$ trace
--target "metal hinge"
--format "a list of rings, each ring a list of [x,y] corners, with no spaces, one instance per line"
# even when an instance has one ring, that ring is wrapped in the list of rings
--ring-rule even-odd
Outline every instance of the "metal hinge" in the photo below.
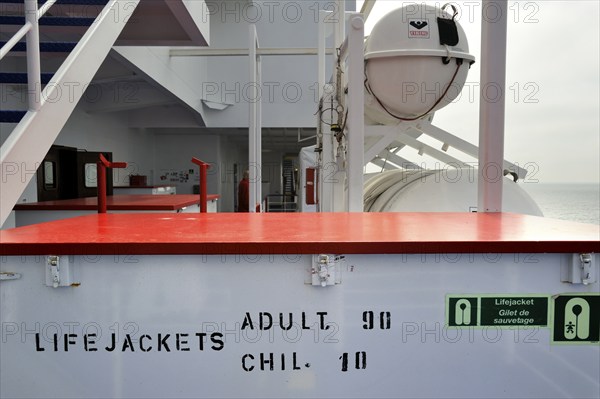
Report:
[[[344,256],[329,254],[320,254],[318,255],[313,255],[312,260],[307,279],[305,279],[305,283],[308,284],[325,287],[331,285],[341,284],[341,269],[340,264],[344,261]]]
[[[594,263],[595,259],[594,254],[588,253],[583,253],[579,254],[572,254],[570,261],[567,267],[566,273],[563,273],[563,277],[562,281],[569,282],[573,284],[581,284],[588,285],[596,282],[595,270]]]
[[[22,277],[20,273],[8,272],[0,272],[0,281],[15,280],[19,279]]]
[[[49,269],[47,273],[49,276],[50,284],[55,288],[59,287],[60,281],[60,256],[49,256],[47,262],[48,267]],[[48,282],[48,275],[47,278],[47,285],[49,285]]]
[[[47,286],[55,288],[67,286],[71,286],[75,284],[74,273],[74,269],[73,265],[74,261],[72,256],[61,256],[51,255],[46,257],[46,279],[45,284]]]
[[[585,285],[595,282],[592,281],[592,277],[593,269],[592,271],[593,261],[593,256],[588,253],[580,253],[581,271],[581,279],[583,284]]]

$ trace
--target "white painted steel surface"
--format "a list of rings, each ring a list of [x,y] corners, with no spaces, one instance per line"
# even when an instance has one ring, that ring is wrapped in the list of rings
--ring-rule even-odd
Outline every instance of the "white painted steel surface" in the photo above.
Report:
[[[330,212],[334,210],[333,205],[333,185],[330,180],[326,181],[324,177],[327,172],[335,171],[333,137],[330,126],[324,123],[321,117],[317,117],[318,130],[322,133],[317,142],[323,146],[319,157],[318,168],[319,179],[318,180],[318,201],[317,210],[324,212]],[[327,38],[338,31],[330,23],[326,23],[330,17],[330,13],[321,9],[319,12],[318,33],[318,50],[319,54],[318,61],[318,95],[324,109],[327,108],[325,102],[335,89],[331,86],[327,86],[331,89],[326,91],[326,72],[327,62],[325,49],[326,49]],[[337,54],[334,53],[332,57],[332,63],[335,67],[337,60]],[[337,50],[339,44],[336,35],[334,35],[334,46]]]
[[[504,146],[505,104],[507,33],[507,16],[508,8],[506,0],[484,0],[482,10],[481,56],[479,130],[479,148],[478,207],[483,212],[502,212],[503,208],[502,197],[503,186],[502,182]],[[488,16],[488,12],[496,12]]]
[[[364,84],[364,21],[361,14],[349,14],[349,22],[348,46],[349,50],[348,61],[348,92],[357,94],[348,97],[347,102],[348,109],[347,122],[347,140],[348,144],[347,153],[347,211],[354,212],[362,212],[363,206],[364,142],[364,94],[363,90]]]
[[[45,257],[3,257],[2,271],[22,273],[21,279],[0,282],[0,315],[2,330],[0,357],[0,397],[82,398],[87,397],[352,397],[439,398],[562,397],[595,398],[599,397],[600,353],[599,345],[551,345],[550,328],[479,328],[449,329],[445,327],[445,299],[447,294],[494,294],[551,295],[576,292],[599,293],[598,282],[587,286],[561,283],[561,264],[566,267],[572,254],[479,254],[347,255],[342,266],[342,284],[325,288],[304,284],[312,255],[167,256],[103,255],[91,255],[74,257],[76,287],[51,288],[45,286]],[[273,315],[273,326],[267,330],[259,330],[260,311]],[[261,370],[260,354],[267,358],[273,353],[274,370]],[[390,328],[380,329],[379,312],[390,312]],[[366,311],[375,314],[374,329],[364,329]],[[291,312],[294,325],[288,330],[282,330],[278,313],[282,312],[285,326]],[[112,346],[112,333],[116,334],[119,348],[111,352],[104,348]],[[170,348],[158,351],[158,333]],[[254,325],[242,329],[248,311]],[[60,333],[57,351],[53,349],[52,336]],[[207,333],[202,351],[197,334]],[[347,371],[341,371],[345,352],[348,356]],[[64,333],[72,343],[64,352]],[[84,333],[88,334],[88,352],[84,347]],[[281,353],[285,358],[285,370],[281,370]],[[36,332],[39,336],[39,352],[36,348]],[[600,260],[595,254],[596,274]],[[358,370],[354,361],[359,352]],[[129,349],[128,333],[134,350]]]

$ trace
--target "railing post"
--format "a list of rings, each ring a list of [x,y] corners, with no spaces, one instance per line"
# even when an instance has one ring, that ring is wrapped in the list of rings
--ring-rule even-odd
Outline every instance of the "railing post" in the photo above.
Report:
[[[107,186],[106,179],[106,167],[102,161],[97,161],[97,190],[98,190],[97,194],[98,198],[97,202],[98,208],[98,212],[99,214],[103,213],[107,213],[107,203],[106,205],[107,197],[106,193],[107,189],[106,184]]]
[[[210,164],[202,161],[194,157],[190,160],[195,164],[199,166],[200,170],[200,213],[207,213],[207,172],[210,167]]]
[[[206,182],[207,176],[207,171],[208,167],[207,164],[204,164],[200,166],[200,177],[201,181],[200,190],[200,212],[203,213],[207,213],[207,186]]]
[[[100,153],[99,159],[97,163],[97,186],[98,198],[97,202],[98,206],[98,213],[107,213],[107,204],[106,169],[109,168],[126,168],[128,163],[122,162],[110,162]]]
[[[106,167],[100,160],[96,164],[96,180],[98,183],[98,213],[106,213]]]
[[[41,97],[41,72],[40,61],[39,38],[38,9],[37,0],[25,0],[25,20],[31,24],[31,28],[27,34],[26,38],[27,48],[27,61],[28,83],[29,111],[36,111],[40,109],[42,100]]]

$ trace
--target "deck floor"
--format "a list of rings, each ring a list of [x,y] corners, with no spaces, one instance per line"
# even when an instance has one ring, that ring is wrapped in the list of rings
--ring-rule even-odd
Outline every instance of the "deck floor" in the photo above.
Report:
[[[107,196],[107,210],[163,211],[175,210],[201,203],[199,195],[184,194],[172,195],[130,194],[132,195],[119,195]],[[24,210],[93,210],[97,209],[97,197],[81,198],[18,204],[13,209],[17,211]],[[207,195],[208,201],[218,199],[219,195]]]

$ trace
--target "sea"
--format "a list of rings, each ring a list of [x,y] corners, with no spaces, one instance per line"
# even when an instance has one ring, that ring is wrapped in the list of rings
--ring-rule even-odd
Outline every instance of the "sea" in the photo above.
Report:
[[[600,225],[600,183],[532,183],[529,182],[520,184],[530,195],[536,202],[543,212],[545,217],[567,220],[584,223]]]

